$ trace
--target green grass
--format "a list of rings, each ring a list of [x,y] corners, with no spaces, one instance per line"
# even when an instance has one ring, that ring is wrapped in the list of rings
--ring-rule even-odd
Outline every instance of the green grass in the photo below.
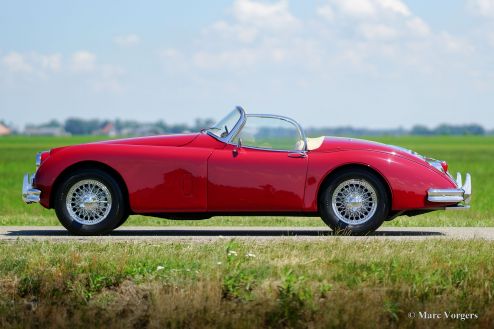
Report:
[[[110,327],[121,328],[140,327],[237,328],[284,327],[299,328],[312,327],[319,328],[338,327],[359,328],[392,327],[434,327],[438,328],[489,327],[494,323],[494,264],[493,260],[494,243],[480,240],[456,241],[437,239],[416,242],[378,241],[352,241],[336,238],[329,241],[310,242],[296,241],[277,241],[261,242],[228,240],[211,243],[87,243],[17,242],[0,244],[0,327]],[[424,312],[477,313],[478,320],[437,320],[409,319],[408,312]]]
[[[447,160],[454,175],[458,171],[464,173],[468,171],[473,175],[473,193],[472,210],[463,212],[438,212],[411,218],[405,216],[385,224],[395,226],[494,226],[494,202],[490,199],[494,192],[494,166],[492,162],[494,158],[494,137],[483,137],[466,136],[462,137],[391,137],[373,138],[374,140],[410,148],[422,154],[441,159]],[[26,172],[34,172],[34,157],[36,152],[59,146],[99,140],[104,138],[95,136],[75,137],[32,137],[13,136],[0,138],[0,225],[59,225],[53,211],[44,209],[37,205],[26,205],[21,201],[20,194],[22,176]],[[202,221],[172,221],[140,216],[132,216],[126,225],[192,225],[217,226],[226,225],[249,226],[255,225],[264,226],[319,226],[324,225],[319,218],[265,217],[219,217]]]
[[[208,242],[79,242],[34,242],[28,241],[0,242],[0,328],[48,327],[121,328],[308,328],[493,328],[494,321],[494,242],[481,240],[450,240],[435,238],[417,241],[401,241],[331,237],[326,239],[308,241],[292,239],[260,240],[243,239]],[[493,175],[494,137],[379,138],[383,142],[411,148],[424,154],[449,161],[451,171],[472,172],[474,195],[471,211],[454,213],[442,212],[410,218],[404,217],[386,224],[408,226],[494,226],[493,204],[490,199],[494,191]],[[34,171],[35,152],[57,146],[99,140],[99,137],[30,138],[25,137],[0,138],[0,225],[59,225],[53,211],[43,209],[38,205],[24,205],[20,197],[22,173]],[[202,221],[172,221],[134,215],[127,225],[219,225],[322,226],[318,218],[262,217],[220,217]],[[421,320],[419,311],[432,313],[475,314],[480,318],[472,320]],[[414,312],[416,318],[409,318],[409,312]]]

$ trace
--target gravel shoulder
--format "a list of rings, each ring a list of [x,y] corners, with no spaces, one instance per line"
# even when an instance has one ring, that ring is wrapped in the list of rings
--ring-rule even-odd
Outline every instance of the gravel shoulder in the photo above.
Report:
[[[323,240],[340,238],[348,239],[407,240],[440,239],[477,239],[494,240],[494,227],[384,227],[370,235],[358,237],[344,236],[335,236],[331,230],[326,227],[196,227],[186,227],[182,226],[168,227],[124,226],[105,236],[92,236],[84,237],[70,235],[62,226],[0,226],[0,240],[6,241],[25,240],[74,241],[189,241],[206,242],[221,239],[231,239],[276,240],[284,239],[295,240]]]

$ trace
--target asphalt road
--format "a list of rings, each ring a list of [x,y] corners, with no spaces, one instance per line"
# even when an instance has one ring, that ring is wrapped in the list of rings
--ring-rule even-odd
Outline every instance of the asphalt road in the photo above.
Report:
[[[337,238],[327,227],[200,227],[146,227],[142,226],[136,227],[121,227],[108,235],[83,237],[70,235],[62,226],[2,226],[0,230],[0,241],[27,240],[79,241],[190,241],[205,242],[217,240],[234,238],[264,240],[268,239],[277,240],[283,239],[298,240],[325,240]],[[468,227],[408,227],[404,228],[390,227],[382,227],[371,235],[360,237],[345,236],[340,238],[347,239],[374,239],[381,240],[386,239],[397,240],[444,239],[477,239],[494,240],[494,228]]]

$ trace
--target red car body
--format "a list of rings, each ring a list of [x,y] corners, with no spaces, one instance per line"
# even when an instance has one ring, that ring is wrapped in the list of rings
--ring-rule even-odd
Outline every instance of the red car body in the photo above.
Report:
[[[427,201],[427,191],[431,188],[452,189],[457,187],[455,182],[446,174],[433,167],[426,161],[410,153],[385,145],[367,141],[345,138],[326,137],[321,147],[308,153],[304,158],[291,158],[287,153],[245,148],[237,149],[238,155],[234,156],[235,145],[225,144],[204,133],[135,138],[92,143],[52,149],[36,173],[35,187],[41,190],[41,204],[48,209],[52,207],[52,189],[63,172],[71,167],[90,163],[108,167],[115,171],[125,183],[132,212],[140,214],[213,212],[211,213],[318,213],[317,198],[322,182],[335,170],[344,166],[366,166],[379,173],[385,180],[392,196],[392,211],[427,209],[449,205]]]
[[[35,178],[25,178],[24,197],[25,202],[39,202],[45,208],[54,208],[54,192],[67,173],[81,168],[94,167],[107,171],[121,183],[130,214],[139,214],[173,218],[206,218],[216,215],[279,214],[312,216],[320,213],[318,200],[325,182],[335,173],[345,168],[365,168],[379,176],[387,190],[390,202],[388,219],[401,214],[416,214],[432,210],[450,208],[468,208],[471,190],[469,174],[467,176],[468,186],[462,188],[461,177],[456,182],[447,171],[447,166],[432,165],[431,160],[401,148],[373,142],[348,138],[325,137],[318,147],[297,152],[290,151],[282,152],[241,146],[223,141],[206,132],[197,133],[122,139],[56,148],[41,154]]]

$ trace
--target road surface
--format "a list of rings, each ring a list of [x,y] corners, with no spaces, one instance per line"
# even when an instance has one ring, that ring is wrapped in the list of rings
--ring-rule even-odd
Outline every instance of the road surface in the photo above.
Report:
[[[336,238],[328,227],[205,227],[189,226],[161,227],[157,226],[153,227],[146,226],[130,227],[124,226],[105,236],[95,236],[83,237],[70,235],[62,226],[0,226],[0,241],[25,240],[76,241],[192,241],[205,242],[223,239],[229,239],[233,238],[263,240],[269,239],[276,240],[286,239],[295,240],[328,240]],[[373,239],[382,240],[386,239],[397,240],[446,239],[477,239],[494,240],[494,228],[468,227],[382,227],[373,234],[362,237],[354,237],[346,236],[342,239]]]

